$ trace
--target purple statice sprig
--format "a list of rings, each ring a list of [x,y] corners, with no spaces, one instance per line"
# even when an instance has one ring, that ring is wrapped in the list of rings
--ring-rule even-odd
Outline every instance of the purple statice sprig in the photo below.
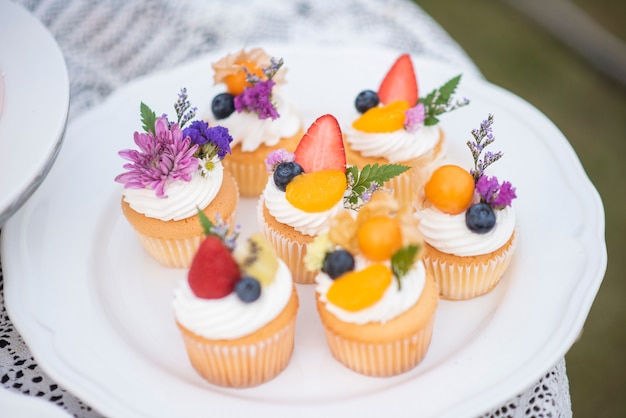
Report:
[[[240,233],[241,226],[237,224],[234,228],[227,222],[224,221],[219,213],[215,214],[216,221],[212,222],[199,207],[197,212],[203,231],[206,236],[213,235],[218,236],[228,249],[232,252],[235,248],[237,239]]]
[[[266,168],[267,173],[273,173],[279,164],[285,162],[291,162],[295,161],[295,153],[290,152],[283,148],[280,148],[269,153],[267,157],[264,161]]]
[[[197,150],[194,156],[205,163],[201,170],[204,175],[205,170],[210,171],[213,167],[215,156],[221,161],[226,155],[231,153],[231,149],[230,145],[233,139],[227,128],[221,126],[209,127],[208,123],[202,120],[192,121],[191,125],[183,130],[183,136],[189,137],[192,145],[197,145]]]
[[[502,209],[511,205],[512,200],[517,197],[515,188],[507,181],[505,181],[500,184],[496,176],[490,177],[483,175],[477,180],[475,191],[480,196],[481,202],[487,203],[494,209]]]
[[[257,113],[260,119],[266,119],[270,118],[274,120],[281,116],[280,115],[271,100],[272,89],[275,84],[274,80],[265,80],[257,83],[250,87],[246,87],[244,92],[234,97],[234,104],[236,111],[240,113],[246,111]]]
[[[154,190],[158,198],[166,198],[165,189],[168,183],[177,180],[190,181],[192,175],[198,168],[198,160],[193,156],[199,146],[191,144],[191,139],[184,136],[182,131],[177,124],[170,126],[166,117],[158,117],[153,125],[153,130],[149,130],[145,133],[134,132],[134,141],[140,150],[129,149],[120,151],[119,155],[129,162],[122,167],[128,171],[116,176],[115,181],[123,184],[125,188],[138,189],[148,188]]]
[[[234,104],[236,111],[240,113],[246,111],[257,113],[260,119],[266,119],[270,118],[274,120],[280,117],[280,116],[272,100],[272,90],[276,83],[272,79],[280,69],[284,63],[283,58],[277,59],[272,57],[268,66],[261,69],[267,80],[263,80],[258,76],[250,72],[246,67],[243,67],[246,72],[246,81],[253,86],[245,88],[244,92],[234,97]]]
[[[484,173],[485,169],[498,160],[504,155],[501,151],[494,153],[486,150],[481,160],[481,155],[487,146],[495,141],[495,136],[493,135],[492,128],[494,121],[493,115],[489,114],[487,119],[482,121],[480,128],[471,131],[475,141],[468,141],[467,145],[471,151],[474,162],[474,168],[470,170],[475,182],[477,182]]]
[[[181,88],[181,91],[178,95],[177,101],[175,102],[174,106],[177,116],[177,121],[180,128],[183,128],[191,119],[195,117],[197,111],[197,107],[192,107],[188,97],[186,88]]]

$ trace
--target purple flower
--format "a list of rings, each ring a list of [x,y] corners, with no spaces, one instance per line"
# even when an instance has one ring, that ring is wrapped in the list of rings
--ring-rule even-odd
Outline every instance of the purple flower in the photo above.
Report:
[[[293,162],[295,159],[295,154],[290,152],[283,148],[280,148],[269,153],[267,158],[264,160],[266,167],[267,172],[270,173],[274,171],[277,165],[283,162]]]
[[[424,124],[425,114],[425,109],[423,103],[418,103],[416,106],[405,111],[405,118],[404,127],[408,132],[413,133],[417,132]]]
[[[476,183],[476,191],[480,196],[482,201],[489,204],[495,209],[501,209],[506,206],[510,206],[513,199],[517,197],[515,191],[510,182],[506,181],[501,184],[498,181],[497,177],[493,177],[481,176]]]
[[[271,118],[272,120],[276,119],[280,116],[274,106],[270,101],[272,89],[275,84],[274,80],[258,81],[254,86],[246,88],[243,93],[235,96],[234,101],[235,109],[239,112],[246,111],[255,112],[259,115],[259,119],[264,119]]]
[[[504,181],[500,187],[499,193],[497,195],[493,200],[492,205],[495,208],[502,208],[506,206],[510,206],[513,199],[517,197],[516,195],[515,188],[514,189],[509,181]]]
[[[166,198],[165,189],[168,182],[178,180],[189,182],[193,174],[198,168],[198,161],[193,155],[199,146],[191,144],[191,139],[183,136],[183,133],[177,124],[169,125],[167,118],[161,117],[155,121],[155,134],[134,132],[134,140],[139,150],[128,149],[118,152],[121,157],[131,162],[122,167],[128,171],[117,176],[114,181],[124,184],[124,188],[132,188],[136,189],[149,188],[156,191],[156,196],[160,198]]]
[[[210,159],[216,154],[219,159],[223,159],[227,154],[231,153],[230,143],[233,139],[227,128],[221,126],[209,127],[208,123],[202,120],[192,121],[190,126],[184,129],[183,135],[190,138],[192,144],[198,145],[198,153],[195,157],[202,158],[206,158]]]

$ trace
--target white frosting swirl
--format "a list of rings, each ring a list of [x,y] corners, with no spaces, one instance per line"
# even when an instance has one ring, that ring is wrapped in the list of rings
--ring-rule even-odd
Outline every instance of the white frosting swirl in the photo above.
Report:
[[[394,132],[382,133],[369,133],[356,130],[351,127],[346,129],[346,140],[350,144],[351,148],[359,152],[366,157],[384,157],[392,163],[397,163],[417,158],[427,153],[431,150],[435,148],[440,138],[440,130],[438,125],[432,126],[422,126],[416,133],[411,133],[403,129]]]
[[[231,145],[232,148],[241,143],[242,151],[248,152],[256,150],[262,144],[269,146],[273,146],[277,144],[281,138],[286,138],[295,135],[301,127],[302,123],[300,115],[296,108],[281,95],[279,88],[274,87],[271,98],[280,116],[274,120],[270,118],[264,119],[260,119],[256,113],[244,111],[240,113],[236,111],[226,118],[218,121],[214,121],[210,125],[218,124],[224,127],[228,128],[230,134],[233,138]]]
[[[325,305],[327,310],[332,313],[339,319],[345,322],[357,324],[365,324],[371,322],[379,322],[384,323],[395,318],[407,310],[415,304],[421,295],[425,284],[426,273],[422,261],[418,261],[406,276],[401,279],[401,289],[398,289],[397,281],[394,277],[382,298],[373,305],[361,310],[352,312],[343,309],[331,303],[326,299],[326,295],[333,281],[329,276],[321,272],[316,276],[315,280],[317,284],[316,291],[319,295],[320,299]],[[362,269],[366,264],[358,257],[357,262],[356,270]]]
[[[291,226],[297,231],[305,235],[315,236],[328,230],[330,219],[338,212],[344,208],[343,203],[343,199],[340,199],[335,206],[328,210],[320,212],[306,212],[295,207],[286,200],[286,193],[277,188],[271,176],[270,176],[263,193],[265,204],[270,214],[279,222]]]
[[[223,177],[223,166],[221,161],[215,161],[213,169],[207,172],[204,177],[199,171],[194,172],[190,182],[177,180],[167,184],[165,190],[166,198],[157,197],[154,190],[146,188],[142,189],[123,189],[124,200],[129,204],[132,209],[148,217],[155,218],[165,221],[184,219],[197,213],[198,208],[204,209],[215,197],[221,188]]]
[[[263,287],[259,299],[250,303],[243,303],[234,292],[221,299],[204,299],[196,297],[188,284],[188,280],[182,280],[174,292],[173,305],[175,319],[187,329],[200,336],[210,339],[234,339],[246,336],[258,330],[277,317],[286,306],[291,297],[293,284],[291,274],[288,267],[279,259],[279,266],[275,279],[269,286]]]
[[[454,215],[444,213],[434,208],[427,208],[420,211],[415,215],[420,219],[419,229],[427,243],[444,253],[465,256],[482,255],[495,251],[504,245],[510,238],[515,228],[516,218],[514,209],[508,206],[501,210],[495,210],[496,224],[492,230],[484,234],[472,232],[467,226],[465,220],[466,212]]]

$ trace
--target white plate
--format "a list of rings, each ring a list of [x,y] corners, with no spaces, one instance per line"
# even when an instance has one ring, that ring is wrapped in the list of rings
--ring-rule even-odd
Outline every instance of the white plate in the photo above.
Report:
[[[412,371],[393,378],[367,378],[340,366],[329,354],[314,307],[312,287],[298,286],[301,299],[294,356],[287,369],[276,379],[255,389],[229,390],[207,384],[191,369],[172,317],[170,299],[176,280],[185,277],[185,270],[162,269],[145,254],[119,209],[120,186],[112,181],[124,163],[116,151],[132,146],[132,131],[140,130],[139,101],[144,101],[158,112],[170,112],[179,87],[188,86],[191,102],[200,107],[200,114],[208,113],[210,100],[219,89],[212,86],[210,63],[223,54],[215,54],[169,72],[139,80],[117,91],[102,105],[76,120],[67,130],[67,144],[45,184],[2,230],[6,304],[11,317],[44,369],[66,387],[108,416],[183,417],[210,411],[214,416],[253,414],[264,417],[323,416],[428,416],[476,415],[503,402],[532,385],[566,353],[580,331],[605,272],[604,216],[601,201],[566,139],[552,123],[532,106],[498,87],[468,76],[463,79],[459,94],[473,99],[469,106],[443,117],[452,159],[469,165],[472,157],[464,145],[471,133],[490,112],[495,114],[495,147],[504,151],[505,157],[493,166],[493,173],[510,180],[518,190],[519,243],[512,263],[499,286],[489,295],[465,302],[442,302],[436,316],[433,340],[425,360]],[[326,111],[347,122],[354,116],[353,101],[360,89],[375,88],[398,52],[386,50],[280,46],[268,50],[284,58],[289,70],[288,92],[304,112],[307,125]],[[423,94],[458,73],[447,65],[417,57],[415,61]],[[243,200],[238,214],[246,234],[256,229],[253,200]]]
[[[23,203],[39,185],[48,172],[60,149],[67,120],[69,101],[69,80],[63,55],[53,37],[41,23],[21,6],[9,1],[0,0],[0,73],[4,73],[5,92],[4,97],[4,108],[0,117],[0,227]]]

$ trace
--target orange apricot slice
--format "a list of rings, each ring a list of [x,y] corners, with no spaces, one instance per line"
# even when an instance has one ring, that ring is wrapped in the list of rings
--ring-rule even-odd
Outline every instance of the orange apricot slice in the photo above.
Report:
[[[352,312],[360,310],[371,306],[381,299],[392,280],[392,272],[387,266],[378,263],[370,265],[363,269],[358,271],[350,271],[340,276],[333,282],[326,295],[328,301],[341,308]]]
[[[399,100],[382,107],[374,107],[368,110],[353,122],[352,126],[357,130],[369,133],[379,133],[392,132],[403,129],[405,120],[405,111],[410,108],[409,103],[403,100]]]
[[[300,210],[307,212],[322,212],[330,209],[342,200],[347,187],[346,175],[343,171],[334,169],[329,169],[308,173],[304,173],[295,177],[287,184],[286,191],[286,197],[287,201]]]

